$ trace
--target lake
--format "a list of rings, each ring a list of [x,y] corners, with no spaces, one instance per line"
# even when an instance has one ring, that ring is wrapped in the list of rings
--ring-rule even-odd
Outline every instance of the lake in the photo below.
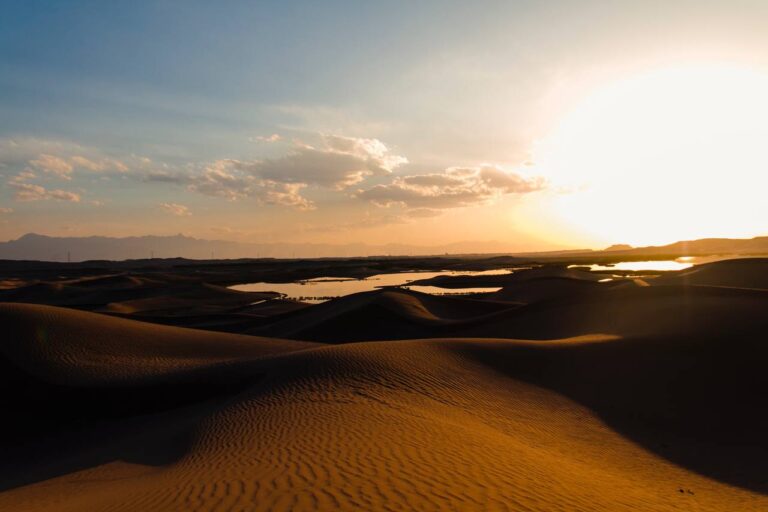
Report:
[[[509,274],[518,269],[498,269],[482,271],[428,271],[378,274],[365,279],[329,277],[323,277],[288,283],[271,283],[261,282],[237,285],[229,287],[234,290],[251,292],[258,291],[271,291],[283,294],[286,298],[311,303],[319,303],[334,298],[362,292],[371,291],[381,287],[392,286],[400,286],[420,292],[439,295],[462,295],[476,293],[487,293],[497,291],[501,288],[470,288],[448,289],[431,286],[408,286],[409,282],[441,276],[473,276]]]

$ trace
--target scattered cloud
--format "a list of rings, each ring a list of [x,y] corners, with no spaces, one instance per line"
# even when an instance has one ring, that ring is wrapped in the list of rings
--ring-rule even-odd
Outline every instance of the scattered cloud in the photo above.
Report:
[[[11,176],[10,182],[16,182],[14,183],[24,182],[29,180],[33,180],[37,178],[36,174],[29,169],[23,171],[12,177]]]
[[[124,155],[118,160],[99,151],[70,143],[32,139],[0,139],[0,164],[16,173],[6,184],[15,190],[15,198],[21,201],[56,200],[78,202],[82,199],[78,193],[52,188],[38,181],[47,175],[69,180],[81,170],[102,173],[108,180],[110,172],[126,173],[145,182],[173,183],[192,192],[233,201],[251,199],[260,204],[279,205],[304,210],[315,209],[313,201],[304,195],[307,189],[320,188],[345,191],[371,177],[390,177],[409,160],[396,154],[379,139],[315,133],[312,145],[294,140],[285,155],[258,160],[222,159],[205,164],[197,163],[171,166],[136,155]],[[376,216],[348,223],[343,230],[438,216],[447,209],[484,204],[507,194],[526,194],[543,189],[546,183],[540,178],[530,178],[489,165],[475,167],[451,167],[441,172],[395,176],[389,182],[358,190],[350,195],[382,207],[398,205],[404,209],[397,215]],[[189,208],[181,204],[169,202],[159,204],[169,214],[180,216],[192,215]],[[275,133],[251,139],[267,143],[287,142],[280,134]],[[100,207],[104,202],[92,200],[86,203]]]
[[[297,142],[291,153],[278,158],[249,162],[233,160],[229,161],[238,169],[251,175],[270,181],[282,183],[299,183],[331,188],[342,189],[358,183],[367,177],[373,175],[386,175],[407,162],[405,157],[392,154],[385,144],[376,139],[353,138],[336,135],[322,135],[322,147],[315,147]]]
[[[122,173],[128,172],[131,166],[140,164],[142,159],[133,155],[129,156],[125,161],[106,156],[101,151],[91,148],[84,147],[78,144],[66,141],[22,137],[20,138],[0,138],[0,168],[7,168],[19,170],[35,170],[62,179],[71,180],[74,172],[80,169],[95,172],[112,171]]]
[[[397,177],[390,184],[378,185],[369,189],[358,191],[356,197],[370,201],[379,206],[401,205],[410,208],[411,214],[417,216],[428,216],[436,210],[470,206],[487,203],[500,196],[510,194],[525,194],[541,190],[546,186],[542,178],[527,178],[514,173],[505,171],[495,166],[482,166],[480,167],[458,167],[448,168],[444,172],[428,174]]]
[[[187,177],[184,181],[188,182],[188,189],[207,195],[221,197],[231,201],[243,198],[253,198],[264,204],[273,204],[294,207],[300,209],[310,209],[314,207],[312,202],[301,196],[300,191],[307,185],[302,183],[283,183],[273,180],[259,178],[243,170],[240,162],[233,160],[221,160],[213,163],[205,168],[201,174]],[[163,176],[164,181],[171,178]]]
[[[11,208],[4,207],[0,207],[0,214],[8,214],[13,213],[14,210]]]
[[[27,182],[37,177],[32,171],[26,170],[8,179],[7,185],[15,190],[14,196],[16,200],[23,201],[34,201],[54,199],[72,202],[80,202],[81,197],[78,193],[56,189],[47,189],[40,185],[29,183]]]
[[[69,162],[59,157],[48,154],[40,154],[37,158],[29,161],[29,164],[33,167],[46,173],[51,174],[63,179],[70,180],[73,167]]]
[[[200,170],[183,172],[152,168],[142,174],[142,179],[147,182],[172,183],[185,186],[191,191],[232,201],[247,198],[255,199],[261,203],[287,206],[306,210],[314,208],[314,204],[300,193],[307,187],[314,186],[341,190],[355,184],[372,175],[387,175],[408,161],[405,157],[392,154],[385,144],[376,139],[353,138],[336,135],[322,135],[320,148],[297,142],[287,155],[276,158],[252,161],[232,159],[221,159],[206,165]],[[281,140],[276,133],[267,138],[273,141]]]
[[[34,201],[54,199],[63,201],[74,202],[80,202],[81,198],[79,194],[73,192],[57,189],[49,190],[42,186],[18,181],[10,181],[9,186],[16,189],[15,196],[16,200],[23,201]]]
[[[176,216],[191,216],[192,214],[187,206],[176,203],[161,203],[159,206],[166,211],[166,212]]]

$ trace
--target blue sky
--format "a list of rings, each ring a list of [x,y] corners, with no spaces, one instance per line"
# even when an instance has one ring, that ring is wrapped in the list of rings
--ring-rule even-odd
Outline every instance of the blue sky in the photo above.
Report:
[[[356,241],[445,243],[471,239],[518,241],[521,250],[607,243],[616,233],[597,235],[585,227],[567,225],[549,205],[567,186],[535,166],[535,148],[574,106],[607,83],[651,69],[694,62],[732,62],[755,70],[765,64],[768,8],[764,2],[558,1],[457,2],[449,1],[385,2],[3,1],[0,22],[0,146],[0,240],[32,231],[60,234],[161,234],[181,231],[200,237],[338,242]]]

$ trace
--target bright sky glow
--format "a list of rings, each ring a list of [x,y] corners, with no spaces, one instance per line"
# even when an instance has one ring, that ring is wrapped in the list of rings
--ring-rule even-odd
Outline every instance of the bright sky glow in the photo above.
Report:
[[[768,182],[768,30],[768,3],[761,0],[721,2],[643,0],[489,0],[478,5],[458,0],[356,2],[345,0],[280,2],[235,0],[227,2],[141,0],[122,2],[28,0],[3,3],[0,34],[0,241],[35,232],[57,236],[177,234],[252,242],[443,245],[470,242],[481,251],[599,248],[615,243],[660,244],[701,237],[750,237],[768,234],[768,203],[763,197]]]
[[[650,71],[600,88],[565,117],[551,135],[541,142],[536,149],[537,171],[578,192],[560,195],[552,202],[558,213],[583,229],[606,241],[621,240],[637,245],[707,237],[747,237],[766,230],[768,177],[768,74],[751,69],[721,64],[697,64]]]

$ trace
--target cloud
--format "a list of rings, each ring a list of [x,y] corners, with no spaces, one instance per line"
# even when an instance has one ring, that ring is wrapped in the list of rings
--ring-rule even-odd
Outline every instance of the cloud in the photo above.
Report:
[[[143,174],[142,180],[146,182],[158,182],[163,183],[184,184],[189,182],[190,178],[188,175],[169,172],[165,170],[151,170]]]
[[[194,176],[190,176],[184,179],[188,184],[188,189],[210,196],[221,197],[231,201],[243,198],[252,198],[262,203],[288,206],[300,209],[311,209],[315,206],[299,193],[306,185],[302,183],[283,183],[267,179],[262,179],[242,170],[241,162],[233,160],[221,160],[213,163],[205,168],[201,174]],[[164,175],[163,179],[169,179]]]
[[[11,208],[4,207],[0,207],[0,214],[8,214],[13,213],[14,210]]]
[[[176,216],[191,216],[192,214],[187,206],[175,203],[161,203],[159,206],[169,213]]]
[[[115,171],[120,173],[129,172],[129,164],[134,166],[140,163],[142,159],[132,155],[128,158],[127,162],[106,156],[97,149],[84,147],[73,142],[21,137],[22,138],[0,138],[0,167],[19,170],[24,169],[34,169],[62,179],[70,180],[74,172],[81,169],[94,172]]]
[[[236,168],[253,176],[279,183],[298,183],[340,189],[353,185],[372,175],[386,175],[407,162],[405,157],[391,154],[389,149],[380,140],[347,137],[336,135],[322,135],[322,147],[317,148],[309,145],[297,144],[291,153],[279,158],[248,162],[230,160]]]
[[[73,166],[65,160],[56,156],[48,154],[40,154],[37,158],[29,161],[29,164],[35,168],[44,172],[55,175],[60,178],[70,180],[73,169]]]
[[[305,210],[314,209],[314,203],[302,194],[309,186],[342,190],[359,183],[369,176],[386,176],[407,162],[407,158],[395,154],[379,139],[322,134],[314,145],[297,142],[282,156],[260,160],[221,159],[207,164],[192,163],[176,168],[135,155],[129,155],[119,160],[106,156],[100,151],[83,147],[73,143],[32,139],[0,139],[0,164],[17,171],[16,184],[31,180],[44,173],[68,180],[81,171],[99,172],[114,171],[123,173],[134,170],[133,176],[146,182],[160,182],[177,184],[191,191],[232,201],[247,198],[254,199],[262,204],[282,205]],[[34,187],[17,185],[17,195],[29,199],[46,197],[47,192],[34,192]],[[279,133],[255,138],[265,142],[278,142],[283,140]]]
[[[173,172],[166,169],[146,169],[142,176],[143,181],[172,183],[185,186],[191,191],[232,201],[247,198],[255,199],[261,203],[287,206],[306,210],[314,208],[314,204],[300,193],[307,187],[316,186],[340,190],[355,184],[372,175],[386,175],[408,161],[404,157],[392,154],[385,144],[376,139],[353,138],[336,135],[322,135],[320,148],[296,142],[291,152],[282,157],[252,161],[232,159],[221,159],[206,165],[196,172]],[[276,140],[275,134],[268,139]]]
[[[389,184],[376,186],[366,190],[357,191],[356,196],[380,206],[402,205],[412,209],[412,214],[426,216],[429,210],[436,210],[470,206],[487,203],[500,196],[510,194],[524,194],[542,190],[545,184],[542,178],[526,178],[520,175],[506,171],[494,166],[483,166],[479,167],[451,167],[440,173],[397,177]]]
[[[57,189],[47,189],[40,185],[29,183],[27,181],[37,178],[34,172],[29,170],[25,170],[7,180],[7,185],[15,190],[14,196],[17,201],[34,201],[55,199],[58,200],[72,202],[80,202],[81,198],[80,194],[73,192]]]
[[[130,169],[126,164],[119,160],[108,158],[104,158],[96,160],[89,159],[83,156],[75,155],[68,160],[73,167],[82,168],[96,172],[102,172],[108,170],[114,170],[120,172],[126,172]]]
[[[17,182],[15,183],[23,182],[29,180],[36,179],[37,175],[30,170],[25,170],[14,176],[10,178],[10,182]]]
[[[443,212],[439,209],[423,208],[414,208],[406,211],[406,215],[410,218],[427,218],[439,216]]]
[[[47,189],[42,186],[18,181],[12,181],[7,184],[16,189],[15,196],[16,200],[23,201],[34,201],[55,199],[58,200],[72,202],[80,202],[81,198],[79,194],[73,192],[57,189],[51,190]]]
[[[172,173],[164,171],[154,171],[145,175],[144,180],[150,182],[172,183],[186,186],[188,190],[210,196],[223,198],[230,201],[249,198],[257,200],[260,204],[268,204],[288,206],[306,210],[314,208],[314,204],[299,193],[307,185],[300,183],[282,183],[271,180],[260,179],[242,170],[241,162],[234,160],[219,160],[210,164],[197,174],[190,174]]]
[[[250,139],[250,140],[255,141],[271,143],[278,142],[282,140],[282,138],[279,134],[275,133],[271,134],[273,135],[265,136],[257,136]]]

